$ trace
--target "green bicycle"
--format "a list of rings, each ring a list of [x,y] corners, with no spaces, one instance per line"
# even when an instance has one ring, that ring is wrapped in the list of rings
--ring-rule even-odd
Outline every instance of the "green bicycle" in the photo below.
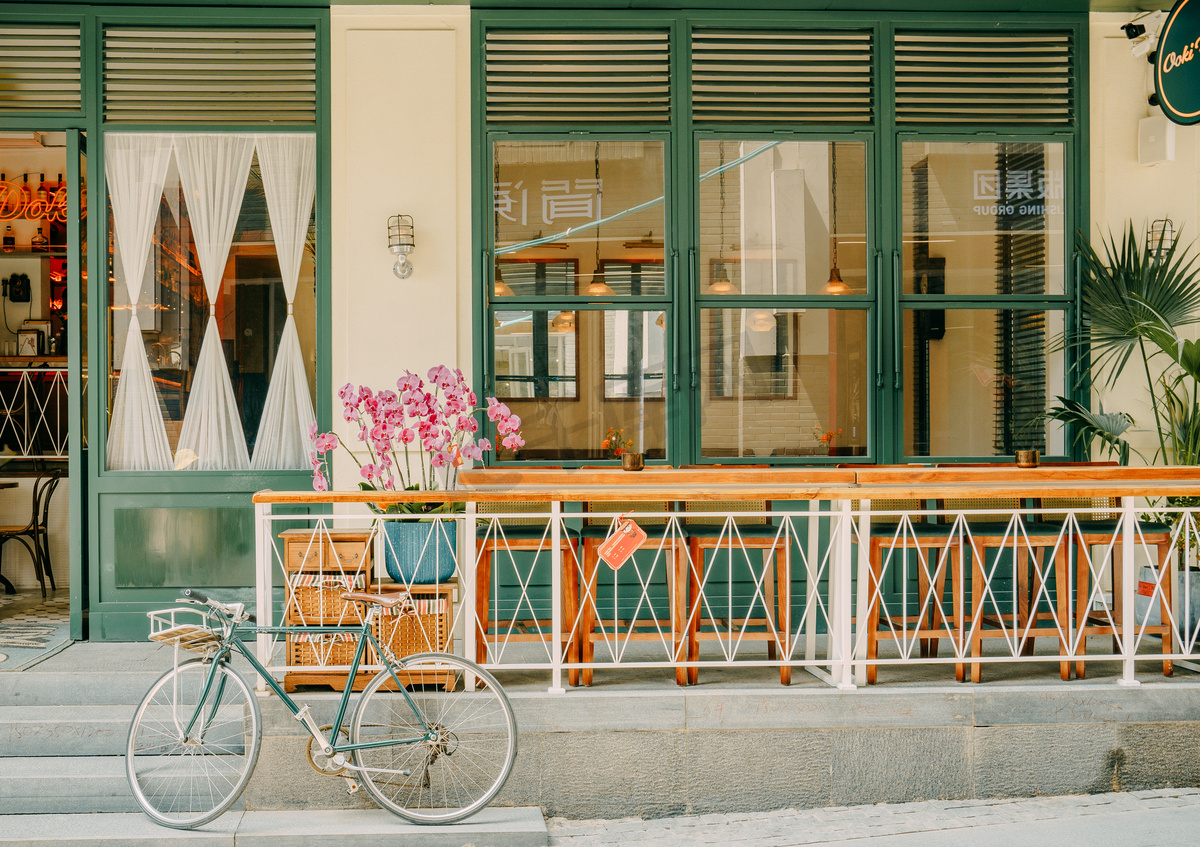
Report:
[[[308,759],[321,774],[345,777],[354,791],[360,782],[377,804],[405,820],[423,825],[457,822],[483,809],[502,790],[517,754],[517,728],[512,708],[496,678],[471,661],[446,653],[425,653],[397,658],[376,640],[371,625],[382,607],[393,608],[409,602],[407,594],[343,593],[345,600],[365,604],[367,611],[361,627],[313,627],[259,626],[242,604],[224,604],[189,588],[180,602],[207,608],[177,608],[151,613],[151,639],[176,646],[176,665],[153,684],[133,715],[126,751],[126,771],[137,803],[156,823],[185,830],[210,822],[229,808],[241,794],[255,766],[261,742],[259,703],[249,684],[229,663],[235,653],[243,657],[309,732]],[[298,706],[243,643],[245,635],[303,633],[358,633],[358,643],[332,726],[319,727],[308,705]],[[384,669],[366,685],[347,721],[352,684],[370,642]],[[179,662],[179,649],[202,653],[202,658]]]

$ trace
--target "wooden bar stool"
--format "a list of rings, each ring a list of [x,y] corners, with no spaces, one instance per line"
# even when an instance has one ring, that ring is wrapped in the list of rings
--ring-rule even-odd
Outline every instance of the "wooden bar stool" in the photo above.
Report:
[[[737,515],[736,512],[768,512],[771,507],[770,501],[740,501],[688,501],[685,506],[690,564],[688,568],[687,660],[691,662],[699,661],[699,641],[703,638],[715,640],[721,638],[721,621],[709,604],[704,604],[702,590],[716,567],[717,551],[727,547],[730,551],[730,581],[732,586],[734,550],[746,552],[753,549],[762,550],[763,573],[757,579],[746,555],[752,581],[762,589],[752,591],[742,619],[735,634],[735,619],[738,613],[732,606],[727,611],[726,627],[730,641],[755,640],[766,641],[769,660],[777,660],[780,646],[785,660],[790,657],[791,634],[780,628],[781,603],[790,603],[790,575],[787,534],[765,515]],[[791,667],[783,663],[780,667],[781,683],[790,684]],[[687,668],[688,683],[698,683],[699,668],[694,665]],[[750,617],[759,601],[763,608],[763,618]],[[735,512],[732,523],[727,522],[725,515],[703,514],[713,512]],[[711,632],[701,632],[701,622],[708,620]],[[711,562],[705,561],[705,550],[715,551]],[[779,602],[775,602],[777,582]],[[709,615],[705,619],[705,605]]]
[[[1077,678],[1086,678],[1085,660],[1077,657],[1086,654],[1088,635],[1112,635],[1114,653],[1120,649],[1118,632],[1125,615],[1135,613],[1129,600],[1123,593],[1123,550],[1120,518],[1112,516],[1119,509],[1115,498],[1057,498],[1041,500],[1041,506],[1046,509],[1100,508],[1109,510],[1109,514],[1095,513],[1087,519],[1078,519],[1078,530],[1074,531],[1076,584],[1075,609],[1078,643],[1075,671]],[[1172,543],[1170,524],[1158,522],[1140,521],[1135,543],[1156,549],[1154,569],[1160,574],[1161,592],[1151,590],[1151,596],[1158,593],[1160,605],[1160,623],[1156,625],[1136,626],[1134,632],[1159,635],[1162,642],[1162,654],[1167,655],[1173,652],[1173,631],[1170,614],[1174,586],[1170,555]],[[1112,550],[1110,567],[1113,602],[1111,610],[1091,609],[1096,575],[1090,566],[1091,558],[1090,551],[1094,546]],[[1165,658],[1162,663],[1164,677],[1173,675],[1173,661]]]
[[[981,657],[984,638],[1004,638],[1020,643],[1020,655],[1032,655],[1036,637],[1054,637],[1059,641],[1060,655],[1067,655],[1069,646],[1065,637],[1070,617],[1068,583],[1067,546],[1059,543],[1059,528],[1036,520],[1024,520],[1019,527],[1012,523],[1012,514],[1023,505],[1019,498],[963,498],[938,501],[938,510],[963,511],[999,508],[1007,511],[967,516],[967,528],[970,533],[971,577],[971,614],[964,627],[970,634],[972,658]],[[1056,591],[1055,613],[1037,611],[1037,603],[1047,585],[1041,563],[1045,548],[1056,549],[1054,570]],[[1003,608],[997,592],[1001,566],[1008,555],[1012,557],[1013,573],[1011,581],[1012,601],[1007,609]],[[982,681],[982,662],[971,662],[971,681]],[[1060,664],[1060,676],[1069,679],[1069,663],[1063,660]],[[1048,617],[1052,624],[1048,627],[1036,627]],[[988,551],[995,551],[995,557],[988,563]]]
[[[879,640],[918,640],[921,658],[936,657],[940,639],[946,637],[962,645],[964,637],[962,604],[965,591],[957,588],[963,581],[962,564],[958,549],[953,545],[943,557],[949,538],[946,526],[928,521],[920,500],[883,500],[871,501],[872,510],[903,512],[911,516],[906,523],[898,516],[887,516],[882,520],[872,517],[868,554],[872,584],[868,587],[868,603],[864,618],[867,637],[867,683],[877,683]],[[912,615],[906,602],[895,622],[886,610],[883,577],[886,550],[888,555],[905,557],[911,551],[917,555],[917,611]],[[948,577],[952,587],[952,612],[948,617],[942,604]],[[909,578],[906,558],[898,565],[906,583]],[[956,677],[960,682],[964,678],[965,666],[959,662],[956,666]],[[937,560],[930,569],[930,554],[937,554]],[[881,628],[880,620],[887,615],[887,625]]]
[[[670,628],[673,657],[680,657],[683,647],[683,612],[685,556],[682,537],[675,533],[667,538],[672,529],[669,515],[670,503],[623,501],[619,502],[587,502],[585,512],[624,513],[663,513],[663,518],[634,515],[634,520],[648,535],[640,550],[657,550],[661,545],[667,562],[666,584],[668,599],[668,617],[664,619],[647,603],[653,619],[643,622],[636,616],[628,619],[628,629],[622,636],[621,631],[625,619],[617,607],[608,619],[601,614],[598,599],[600,560],[598,549],[609,534],[615,522],[613,517],[585,517],[582,529],[582,593],[580,597],[579,629],[580,661],[586,665],[594,661],[594,636],[597,625],[605,632],[612,632],[614,639],[636,641],[659,641],[662,637],[660,628]],[[581,685],[591,685],[593,680],[593,668],[581,668]],[[676,684],[685,685],[684,668],[676,667]]]
[[[476,663],[485,664],[488,658],[488,644],[512,641],[544,641],[543,629],[549,626],[549,622],[537,620],[531,607],[524,628],[532,625],[534,632],[517,632],[517,622],[524,620],[515,611],[507,632],[503,632],[499,615],[492,633],[491,600],[493,556],[517,552],[532,552],[549,560],[551,556],[551,532],[545,518],[511,516],[496,518],[488,515],[520,513],[533,514],[546,514],[550,512],[550,502],[478,502],[477,511],[481,534],[476,540]],[[560,539],[563,562],[563,618],[570,623],[561,648],[568,661],[578,661],[579,640],[574,627],[579,613],[578,588],[578,536],[564,527]],[[579,668],[571,668],[568,672],[569,685],[579,685]],[[529,597],[523,588],[522,596]]]

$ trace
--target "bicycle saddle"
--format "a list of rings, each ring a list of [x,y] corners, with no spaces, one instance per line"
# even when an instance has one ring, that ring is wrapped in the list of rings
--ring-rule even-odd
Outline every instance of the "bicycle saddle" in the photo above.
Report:
[[[399,605],[409,599],[409,595],[403,592],[386,594],[376,594],[364,592],[345,592],[340,595],[344,600],[352,602],[361,602],[367,604],[377,604],[385,608],[392,608]]]

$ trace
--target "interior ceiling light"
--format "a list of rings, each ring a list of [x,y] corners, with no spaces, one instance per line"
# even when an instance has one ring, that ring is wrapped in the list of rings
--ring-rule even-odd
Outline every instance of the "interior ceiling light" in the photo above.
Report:
[[[600,249],[600,233],[599,220],[594,228],[595,234],[595,253],[593,274],[590,282],[584,289],[583,294],[594,297],[609,297],[615,295],[615,291],[606,282],[601,268]],[[595,143],[594,166],[594,183],[598,188],[598,195],[596,207],[598,213],[601,207],[602,192],[599,174],[599,163],[600,141]]]
[[[625,241],[622,245],[627,249],[662,249],[665,243],[660,239],[654,239],[652,231],[649,231],[645,237],[639,240]]]
[[[572,311],[563,310],[551,322],[553,329],[558,332],[570,332],[574,330],[576,325],[575,313]]]
[[[43,147],[43,133],[35,131],[0,131],[0,148],[20,148]]]
[[[498,297],[502,297],[513,296],[514,292],[509,285],[505,283],[502,277],[501,269],[498,264],[495,270],[493,292],[493,296]]]
[[[777,327],[774,312],[769,309],[755,309],[747,311],[746,318],[746,325],[748,329],[758,332],[773,330]]]
[[[836,142],[831,142],[831,196],[832,200],[831,209],[831,267],[829,280],[822,288],[823,293],[840,296],[853,293],[852,288],[842,280],[837,261],[837,184],[836,161]]]
[[[706,294],[725,295],[735,293],[736,289],[729,276],[724,260],[723,255],[725,232],[725,181],[724,158],[724,141],[719,142],[720,162],[719,183],[720,187],[719,204],[720,226],[720,239],[718,249],[718,256],[713,268],[712,281],[706,290]]]

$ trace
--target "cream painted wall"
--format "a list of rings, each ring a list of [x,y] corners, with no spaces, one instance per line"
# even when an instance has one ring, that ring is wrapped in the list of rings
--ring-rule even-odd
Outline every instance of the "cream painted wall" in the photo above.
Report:
[[[471,357],[470,16],[467,6],[333,6],[331,10],[332,382],[335,389],[348,382],[389,389],[406,368],[423,375],[431,366],[442,363],[469,370]],[[386,225],[389,215],[411,214],[415,226],[414,274],[406,280],[398,280],[391,271],[394,258],[387,250]],[[336,471],[335,488],[356,487],[354,467],[343,460]],[[318,406],[336,402],[336,398],[317,398]],[[335,425],[341,426],[339,405],[335,405]]]
[[[1092,14],[1090,30],[1091,74],[1091,214],[1093,239],[1120,234],[1131,219],[1140,240],[1151,221],[1168,216],[1182,232],[1185,245],[1200,237],[1200,126],[1175,127],[1175,161],[1147,167],[1137,163],[1138,120],[1153,113],[1147,103],[1148,61],[1130,56],[1130,43],[1119,27],[1130,20],[1130,14]],[[1127,410],[1136,421],[1132,445],[1149,457],[1158,445],[1152,412],[1142,379],[1130,367],[1121,382],[1112,391],[1100,391],[1095,398],[1103,403],[1106,410]]]

